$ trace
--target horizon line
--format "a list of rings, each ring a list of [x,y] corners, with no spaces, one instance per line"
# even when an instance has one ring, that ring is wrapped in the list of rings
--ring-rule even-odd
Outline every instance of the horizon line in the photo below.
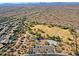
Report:
[[[18,3],[16,4],[21,3],[79,3],[79,2],[0,2],[0,4],[3,3],[1,4],[6,3],[11,3],[13,4]]]

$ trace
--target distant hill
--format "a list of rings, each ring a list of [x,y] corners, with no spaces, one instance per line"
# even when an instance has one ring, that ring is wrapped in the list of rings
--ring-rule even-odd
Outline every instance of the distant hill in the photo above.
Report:
[[[73,6],[78,5],[79,5],[79,2],[40,2],[36,3],[35,2],[31,3],[1,3],[0,6],[26,6],[24,5],[29,6],[38,6],[45,5],[43,6],[50,5],[61,5],[59,6],[64,5],[72,5],[70,6],[75,5]]]

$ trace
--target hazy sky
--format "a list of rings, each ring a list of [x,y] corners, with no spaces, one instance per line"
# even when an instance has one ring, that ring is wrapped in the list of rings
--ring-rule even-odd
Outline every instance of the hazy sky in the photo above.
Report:
[[[76,1],[74,2],[78,1],[79,3],[79,0],[0,0],[0,3],[10,3],[23,2],[68,2],[66,1],[71,2],[72,2]]]

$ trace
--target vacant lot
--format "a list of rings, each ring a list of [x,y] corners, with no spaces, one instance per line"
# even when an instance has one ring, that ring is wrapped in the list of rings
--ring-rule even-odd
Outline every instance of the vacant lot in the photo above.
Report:
[[[32,28],[34,32],[38,32],[37,31],[40,33],[41,33],[42,36],[46,38],[47,36],[47,35],[51,37],[54,36],[60,36],[60,38],[62,38],[64,42],[69,42],[68,38],[72,39],[73,41],[73,36],[68,29],[64,30],[66,29],[62,29],[57,27],[51,27],[51,28],[46,25],[36,25]],[[42,30],[44,33],[41,32]],[[39,31],[39,30],[40,30],[41,31]]]

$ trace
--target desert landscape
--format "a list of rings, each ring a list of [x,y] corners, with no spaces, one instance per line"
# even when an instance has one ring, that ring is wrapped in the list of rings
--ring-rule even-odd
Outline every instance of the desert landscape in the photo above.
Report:
[[[53,3],[37,3],[15,4],[11,4],[5,3],[7,4],[0,4],[0,56],[78,56],[79,54],[79,3],[75,4],[75,3],[70,4],[72,3],[67,4],[69,3],[63,3],[59,4]]]

